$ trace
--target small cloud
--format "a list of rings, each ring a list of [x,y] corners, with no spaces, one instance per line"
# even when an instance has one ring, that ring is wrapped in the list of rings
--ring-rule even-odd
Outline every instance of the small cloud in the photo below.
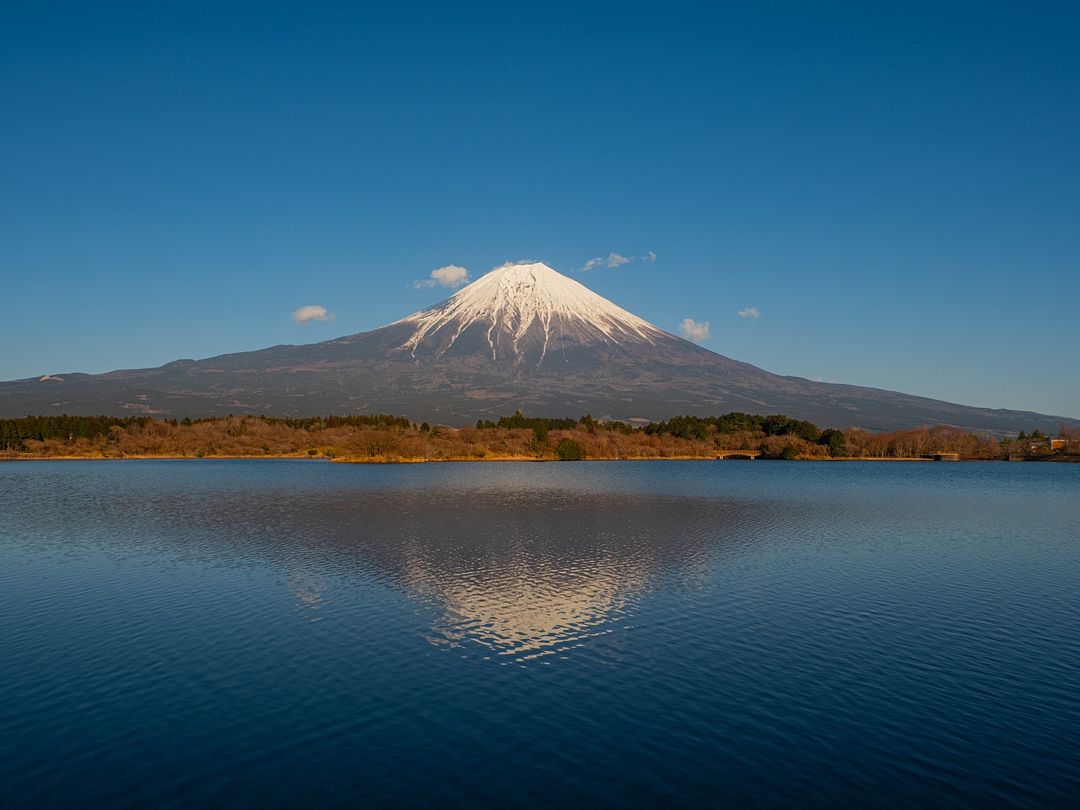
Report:
[[[308,305],[300,308],[294,311],[291,316],[292,320],[299,325],[304,326],[314,321],[333,321],[335,316],[322,306],[316,305]]]
[[[639,256],[624,256],[614,252],[609,253],[608,257],[596,257],[586,262],[582,267],[579,272],[586,272],[596,267],[617,268],[635,262],[654,262],[657,254],[653,251],[648,251],[645,255]]]
[[[456,288],[468,282],[470,278],[468,270],[463,267],[455,265],[448,265],[433,270],[428,279],[415,281],[412,286],[417,289],[439,286],[451,288]]]
[[[630,263],[631,259],[613,252],[606,257],[596,257],[585,263],[580,272],[586,272],[596,267],[603,266],[610,268],[615,268]]]
[[[680,322],[679,326],[680,334],[685,338],[694,342],[701,342],[710,338],[709,329],[709,322],[697,322],[689,317]]]
[[[759,318],[761,314],[758,308],[751,306],[741,310],[737,313],[740,318],[747,319],[751,319],[755,320]]]

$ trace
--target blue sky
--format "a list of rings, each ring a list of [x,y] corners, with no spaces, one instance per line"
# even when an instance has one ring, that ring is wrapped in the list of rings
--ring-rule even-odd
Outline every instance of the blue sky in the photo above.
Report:
[[[341,4],[51,3],[5,4],[0,11],[0,188],[0,378],[142,366],[284,343],[309,342],[377,327],[445,297],[448,288],[412,285],[443,265],[465,266],[474,277],[508,260],[539,259],[570,273],[598,255],[657,256],[574,275],[592,289],[673,333],[685,318],[710,325],[705,347],[776,372],[894,389],[966,403],[1080,416],[1080,58],[1077,5],[859,3],[855,4]],[[324,306],[336,320],[297,325],[289,315],[306,304]]]

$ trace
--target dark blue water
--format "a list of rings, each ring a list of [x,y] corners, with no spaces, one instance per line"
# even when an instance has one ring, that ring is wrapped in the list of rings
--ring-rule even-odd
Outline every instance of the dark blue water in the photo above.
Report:
[[[313,462],[133,461],[0,463],[0,805],[11,806],[478,804],[650,805],[1075,806],[1080,789],[1080,464],[849,464],[701,462],[351,466]]]

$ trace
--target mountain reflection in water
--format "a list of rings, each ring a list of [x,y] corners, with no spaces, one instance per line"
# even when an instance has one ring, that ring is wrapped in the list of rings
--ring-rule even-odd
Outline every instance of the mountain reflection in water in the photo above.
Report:
[[[675,578],[690,581],[701,576],[717,539],[750,517],[744,511],[700,499],[581,495],[569,492],[548,492],[507,503],[505,498],[486,496],[465,498],[460,504],[407,510],[410,518],[382,523],[377,533],[363,533],[370,541],[357,545],[359,557],[386,577],[440,608],[431,640],[457,647],[477,644],[489,653],[526,659],[560,653],[625,624],[637,602],[657,580]]]
[[[750,505],[717,499],[585,493],[551,489],[535,493],[458,490],[451,499],[433,500],[412,492],[384,491],[342,497],[340,493],[289,498],[287,510],[280,495],[222,499],[209,509],[200,501],[168,506],[167,514],[181,507],[189,532],[193,522],[204,522],[209,531],[259,554],[287,558],[289,592],[317,620],[334,576],[362,576],[403,592],[435,609],[429,639],[434,644],[519,661],[563,653],[626,625],[638,601],[659,581],[691,584],[705,576],[711,556],[744,533],[757,514]]]

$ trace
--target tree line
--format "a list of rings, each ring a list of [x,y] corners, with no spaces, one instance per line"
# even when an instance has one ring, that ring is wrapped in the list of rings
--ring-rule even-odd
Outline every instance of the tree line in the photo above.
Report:
[[[27,441],[55,440],[72,442],[78,439],[91,440],[107,438],[115,427],[124,430],[135,427],[144,428],[156,422],[174,427],[188,427],[220,422],[222,417],[171,419],[156,420],[146,416],[115,417],[105,416],[32,416],[10,419],[0,419],[0,450],[22,450]],[[261,416],[242,417],[260,421],[269,425],[279,425],[294,429],[312,432],[340,428],[358,428],[365,427],[407,429],[415,426],[408,418],[387,414],[368,415],[324,416],[305,418],[285,418]],[[230,415],[229,420],[237,419]]]
[[[156,419],[146,416],[32,416],[19,419],[0,419],[0,452],[43,456],[70,455],[117,457],[128,455],[288,455],[371,458],[546,457],[565,459],[593,458],[714,457],[721,451],[752,450],[764,458],[913,458],[946,451],[967,458],[1068,458],[1080,456],[1080,435],[1063,427],[1053,442],[1037,430],[1004,440],[944,426],[878,433],[857,429],[822,429],[813,423],[779,414],[759,415],[738,412],[706,417],[683,415],[638,426],[585,415],[577,419],[527,416],[519,410],[512,415],[476,422],[475,427],[455,428],[411,422],[408,418],[389,414],[304,417],[235,416],[203,419]]]
[[[23,418],[0,420],[0,449],[20,449],[27,440],[42,441],[49,439],[72,441],[76,439],[85,439],[90,440],[106,436],[113,427],[125,429],[132,426],[144,426],[154,420],[144,416],[121,417],[95,416],[62,416],[30,416]]]

